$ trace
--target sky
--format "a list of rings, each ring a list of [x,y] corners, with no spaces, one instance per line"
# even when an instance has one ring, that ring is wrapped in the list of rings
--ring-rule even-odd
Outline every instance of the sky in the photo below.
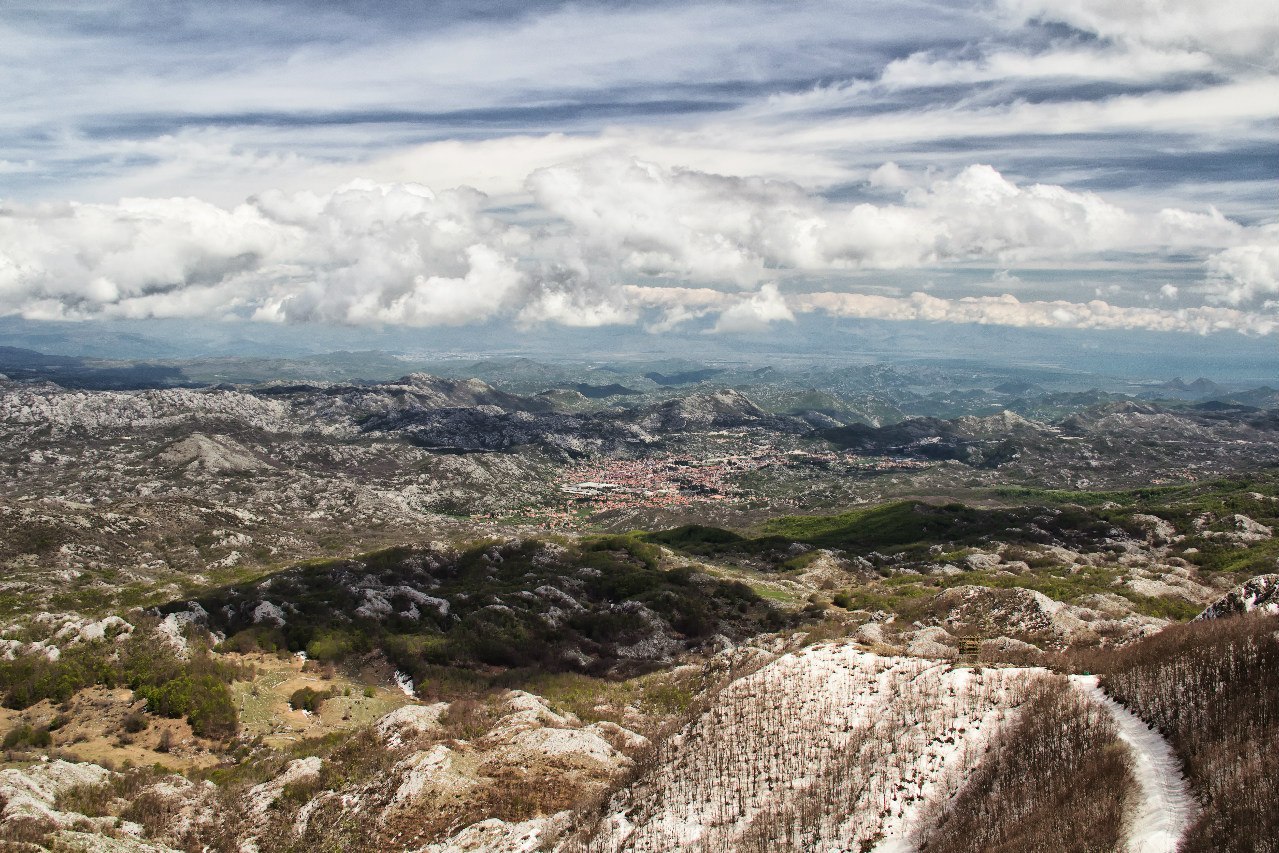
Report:
[[[756,337],[818,319],[927,324],[942,336],[979,326],[1265,338],[1279,334],[1279,0],[988,0],[984,2],[755,2],[292,0],[7,0],[0,9],[0,317],[29,323],[180,320],[349,329],[620,329],[652,336]]]

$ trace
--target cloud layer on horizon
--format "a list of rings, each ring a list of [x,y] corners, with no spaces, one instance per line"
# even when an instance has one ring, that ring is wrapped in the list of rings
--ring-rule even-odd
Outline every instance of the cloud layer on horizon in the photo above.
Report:
[[[737,178],[602,155],[534,172],[527,181],[538,208],[516,221],[490,210],[486,196],[467,187],[436,192],[419,185],[357,181],[325,193],[268,191],[230,209],[192,198],[135,198],[112,204],[48,204],[6,208],[0,218],[0,312],[32,319],[247,318],[271,322],[333,322],[360,325],[458,325],[498,319],[583,326],[643,322],[657,332],[713,313],[713,332],[754,332],[808,310],[838,315],[1089,328],[1132,328],[1269,333],[1269,296],[1279,292],[1279,230],[1245,226],[1214,212],[1132,212],[1093,194],[1047,185],[1018,186],[987,165],[970,165],[953,176],[914,180],[891,168],[900,198],[880,204],[832,202],[788,182]],[[1200,289],[1209,306],[1122,308],[1090,299],[1022,303],[1013,298],[946,301],[915,294],[905,299],[780,288],[775,280],[806,272],[829,278],[845,270],[889,270],[970,263],[1004,266],[1040,261],[1080,263],[1114,254],[1141,257],[1191,253],[1204,258]]]

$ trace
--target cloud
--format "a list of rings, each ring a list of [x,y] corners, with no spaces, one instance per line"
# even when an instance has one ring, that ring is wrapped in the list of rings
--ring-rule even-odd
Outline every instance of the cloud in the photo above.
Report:
[[[513,212],[492,210],[490,198],[470,188],[432,191],[422,185],[354,181],[325,193],[267,191],[229,208],[190,198],[128,198],[116,204],[40,205],[0,209],[0,312],[40,319],[199,317],[402,326],[461,325],[505,318],[520,324],[587,326],[643,322],[655,332],[714,315],[713,332],[750,332],[793,319],[806,303],[787,298],[774,280],[781,274],[814,274],[836,282],[843,271],[917,269],[935,266],[1042,262],[1079,265],[1112,253],[1159,257],[1181,252],[1207,255],[1208,290],[1213,300],[1236,306],[1279,291],[1276,229],[1246,228],[1214,210],[1135,212],[1092,194],[1044,184],[1019,185],[987,165],[971,165],[948,177],[923,176],[893,204],[847,203],[826,200],[788,182],[717,175],[606,154],[534,171],[527,182],[536,206]],[[810,304],[831,311],[878,310],[877,316],[983,322],[1094,328],[1259,329],[1269,321],[1217,307],[1153,313],[1099,302],[911,301],[846,293],[844,302],[830,295]],[[1002,270],[993,279],[1014,290],[1022,281]],[[709,287],[646,287],[656,280]]]
[[[782,98],[753,113],[738,129],[744,147],[815,152],[836,150],[873,151],[886,149],[925,150],[934,158],[953,152],[958,140],[983,139],[1021,157],[1051,162],[1057,159],[1054,149],[1064,135],[1126,133],[1142,139],[1169,133],[1229,147],[1244,139],[1270,139],[1275,79],[1252,72],[1237,78],[1174,91],[1124,92],[1089,98],[1066,95],[1052,100],[1005,95],[996,101],[955,97],[910,103],[906,108],[882,109],[861,115],[854,107],[867,101],[863,87],[827,88],[801,97],[803,109],[797,109]],[[1109,151],[1105,140],[1092,140],[1091,151]]]
[[[965,85],[1059,79],[1074,81],[1093,80],[1132,82],[1158,81],[1171,76],[1209,72],[1216,67],[1210,55],[1197,50],[1167,49],[1138,44],[1121,46],[1062,46],[1036,53],[1014,48],[995,49],[975,59],[938,56],[928,52],[916,53],[888,64],[877,81],[878,85],[894,90],[927,87],[951,87]]]
[[[41,318],[252,317],[260,321],[422,326],[508,320],[518,324],[600,325],[636,322],[657,333],[688,324],[729,333],[784,323],[802,308],[792,289],[873,290],[876,270],[906,290],[955,287],[962,268],[1016,268],[1028,281],[999,272],[979,289],[1060,301],[963,301],[831,293],[842,310],[1091,328],[1265,329],[1279,293],[1279,241],[1273,223],[1270,158],[1279,54],[1279,20],[1268,3],[1245,0],[996,0],[992,5],[908,1],[892,15],[843,0],[671,3],[666,0],[423,4],[397,0],[368,7],[240,0],[225,9],[174,0],[160,17],[126,0],[85,4],[20,2],[0,16],[0,68],[9,96],[0,111],[0,169],[9,206],[0,205],[0,312]],[[1096,267],[1158,270],[1115,296],[1093,277],[1065,273]],[[1084,300],[1085,292],[1145,305],[1140,309]],[[1197,297],[1208,305],[1171,310]]]
[[[1000,5],[1019,22],[1038,20],[1058,22],[1119,42],[1167,48],[1186,48],[1205,51],[1222,57],[1272,63],[1279,59],[1279,19],[1272,4],[1250,0],[1142,0],[1138,2],[1117,3],[1106,0],[1001,0]]]
[[[767,327],[769,321],[793,320],[796,314],[818,313],[842,318],[1043,328],[1107,330],[1141,330],[1205,334],[1230,331],[1248,335],[1269,335],[1279,330],[1279,315],[1212,306],[1166,309],[1118,306],[1099,299],[1082,302],[1063,300],[1020,300],[1013,295],[940,298],[920,291],[903,296],[824,291],[784,295],[771,284],[752,294],[728,293],[707,288],[651,287],[625,287],[627,298],[646,309],[662,311],[664,317],[693,318],[715,313],[720,317],[712,331],[758,331]]]
[[[979,160],[1005,164],[1034,181],[1063,183],[1103,175],[1129,188],[1148,207],[1184,205],[1186,196],[1210,200],[1235,215],[1268,216],[1259,189],[1271,173],[1260,160],[1273,137],[1275,18],[1266,2],[1155,0],[1124,4],[1087,0],[999,0],[994,4],[898,3],[892,16],[843,0],[776,2],[594,2],[321,4],[241,0],[229,5],[174,0],[159,17],[145,4],[99,0],[89,4],[12,2],[0,16],[0,69],[8,96],[0,111],[0,167],[9,199],[114,201],[123,196],[185,194],[230,207],[265,185],[296,192],[328,188],[362,176],[383,183],[421,182],[436,188],[470,185],[517,205],[527,173],[579,157],[611,151],[661,165],[741,177],[759,175],[813,189],[846,188],[887,160],[901,164],[904,176]],[[1177,156],[1188,151],[1220,153],[1213,170]],[[745,287],[769,276],[742,258]]]
[[[709,288],[693,288],[670,286],[650,286],[626,285],[621,290],[626,300],[638,310],[650,315],[654,311],[658,311],[658,318],[648,320],[645,324],[645,330],[655,335],[668,332],[684,324],[704,317],[714,312],[723,312],[741,301],[742,295]]]
[[[711,332],[716,333],[756,333],[765,331],[774,322],[794,322],[794,315],[783,299],[776,284],[768,283],[762,286],[758,292],[743,300],[737,302],[722,312]]]
[[[874,188],[898,190],[921,185],[924,181],[925,175],[910,172],[902,168],[896,162],[890,161],[877,167],[871,171],[867,178],[867,183]]]
[[[835,316],[868,319],[1013,326],[1018,327],[1116,330],[1143,330],[1205,334],[1214,332],[1231,331],[1255,335],[1267,335],[1279,328],[1279,317],[1208,306],[1169,310],[1115,306],[1100,299],[1082,303],[1060,300],[1022,302],[1012,295],[943,299],[919,292],[903,297],[828,292],[809,294],[795,299],[795,310],[803,312],[819,311]]]
[[[93,316],[110,307],[148,305],[155,316],[204,313],[211,291],[219,291],[220,302],[230,311],[240,299],[232,282],[244,273],[260,267],[262,258],[277,253],[296,236],[289,230],[274,227],[256,208],[246,205],[230,211],[193,199],[128,199],[115,206],[77,205],[45,205],[29,209],[6,209],[0,217],[0,311],[21,312],[30,317]]]
[[[1211,299],[1231,305],[1239,305],[1255,301],[1262,297],[1279,293],[1279,226],[1273,225],[1260,230],[1260,241],[1230,248],[1215,254],[1207,260],[1208,289]]]
[[[49,205],[5,210],[0,219],[0,311],[38,318],[251,316],[260,320],[416,325],[480,322],[502,311],[528,287],[529,278],[518,262],[528,235],[481,212],[485,198],[472,190],[436,192],[414,185],[379,185],[360,181],[324,194],[267,192],[229,210],[194,199],[127,199],[115,205]]]
[[[815,202],[796,185],[754,178],[736,178],[683,169],[671,169],[629,158],[608,156],[540,170],[529,176],[528,185],[537,203],[550,214],[567,222],[596,258],[633,274],[678,276],[700,281],[728,281],[744,287],[757,283],[770,265],[808,266],[821,260],[803,258],[805,249],[798,233],[814,220]]]
[[[262,111],[310,112],[389,105],[421,110],[447,110],[522,103],[551,103],[554,96],[623,91],[619,103],[639,90],[693,93],[727,83],[834,78],[852,63],[867,69],[907,38],[918,37],[906,15],[926,15],[946,31],[928,41],[945,44],[993,32],[996,24],[974,10],[940,8],[926,0],[902,0],[899,17],[860,13],[841,0],[800,0],[796,2],[587,2],[488,4],[484,16],[460,10],[457,3],[363,3],[346,15],[318,9],[310,2],[305,13],[274,0],[246,0],[225,4],[168,2],[162,17],[130,0],[98,2],[96,15],[53,9],[34,15],[11,14],[0,20],[1,69],[9,62],[28,71],[9,80],[26,107],[41,107],[35,92],[56,96],[37,115],[96,115],[106,103],[124,113],[183,112],[189,115]],[[831,17],[860,18],[857,28],[830,27]]]
[[[634,274],[752,286],[776,270],[896,269],[977,259],[1000,262],[1050,258],[1076,259],[1109,251],[1145,251],[1223,246],[1238,240],[1244,229],[1213,210],[1201,213],[1170,209],[1146,216],[1120,208],[1097,195],[1052,185],[1019,186],[986,165],[971,165],[954,176],[907,189],[902,204],[835,204],[818,198],[787,182],[723,176],[615,157],[600,157],[537,171],[529,179],[530,190],[543,210],[567,222],[597,260]],[[884,169],[880,177],[901,184],[900,170]]]
[[[609,287],[591,286],[570,278],[556,285],[543,281],[516,317],[517,324],[526,326],[549,323],[572,327],[589,327],[625,324],[633,324],[639,318],[636,308],[625,300],[619,290]]]

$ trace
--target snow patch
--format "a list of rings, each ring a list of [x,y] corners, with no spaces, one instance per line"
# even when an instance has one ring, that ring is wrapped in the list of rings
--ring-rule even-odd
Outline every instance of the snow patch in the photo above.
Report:
[[[905,849],[925,802],[950,796],[959,788],[963,773],[976,765],[988,739],[1021,700],[1029,680],[1042,671],[1030,669],[952,669],[947,663],[911,658],[885,657],[859,651],[852,642],[821,643],[787,655],[727,686],[706,714],[660,747],[654,770],[614,799],[598,842],[600,850],[661,851],[680,849],[741,849],[750,837],[768,839],[776,829],[796,848],[823,853],[862,849],[881,842],[884,851]],[[803,806],[816,800],[822,804],[816,819]]]
[[[1181,765],[1168,742],[1156,731],[1110,697],[1100,688],[1097,677],[1072,675],[1072,682],[1103,706],[1109,712],[1119,731],[1119,738],[1131,749],[1133,767],[1141,792],[1141,801],[1132,815],[1128,833],[1127,853],[1175,853],[1179,842],[1197,809],[1181,770]]]

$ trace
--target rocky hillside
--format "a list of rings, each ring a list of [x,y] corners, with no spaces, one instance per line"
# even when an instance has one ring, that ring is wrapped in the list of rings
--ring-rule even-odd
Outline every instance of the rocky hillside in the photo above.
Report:
[[[1149,403],[1122,401],[1085,408],[1054,422],[1032,421],[1007,411],[991,417],[962,417],[951,420],[931,418],[910,419],[883,428],[858,424],[825,430],[821,435],[836,445],[865,453],[906,455],[935,460],[952,460],[977,469],[998,469],[1005,480],[1030,482],[1056,488],[1102,488],[1129,481],[1127,476],[1138,471],[1198,475],[1204,471],[1245,470],[1274,465],[1277,460],[1272,444],[1279,422],[1274,412],[1232,407],[1202,407],[1172,410]]]
[[[1255,576],[1215,601],[1198,616],[1197,620],[1223,618],[1247,613],[1260,612],[1279,616],[1279,574],[1266,574]]]
[[[315,563],[289,569],[248,585],[228,587],[191,601],[162,606],[158,613],[202,625],[237,649],[285,649],[338,663],[353,654],[382,653],[417,683],[425,683],[433,666],[528,667],[618,675],[652,668],[706,643],[738,640],[782,626],[791,617],[767,604],[749,585],[686,569],[664,569],[656,548],[631,537],[586,538],[568,547],[551,541],[516,540],[458,551],[444,545],[394,549],[351,560]]]
[[[429,851],[768,850],[1033,850],[1036,837],[1068,850],[1071,825],[1091,826],[1087,849],[1115,849],[1131,838],[1133,802],[1153,802],[1139,752],[1168,756],[1206,811],[1182,822],[1198,850],[1233,824],[1274,826],[1265,774],[1276,728],[1265,674],[1273,661],[1279,487],[1274,414],[1231,404],[1164,404],[1096,394],[991,414],[963,392],[913,403],[980,414],[857,425],[827,392],[798,395],[824,411],[766,403],[690,378],[687,392],[647,378],[644,394],[517,393],[475,380],[414,374],[381,384],[308,383],[94,392],[12,381],[0,390],[0,695],[2,845],[18,850],[282,851],[364,849]],[[1051,671],[1102,673],[1098,682],[1053,678]],[[965,809],[990,817],[977,828],[961,819]]]
[[[1053,424],[1012,415],[908,420],[888,427],[850,426],[832,429],[815,413],[770,414],[737,390],[703,388],[660,402],[641,396],[624,406],[576,412],[556,410],[546,397],[514,395],[479,381],[414,374],[381,384],[284,384],[119,391],[68,390],[48,383],[0,382],[0,471],[9,487],[0,498],[0,556],[7,573],[0,585],[0,612],[121,605],[177,597],[318,554],[351,554],[401,542],[479,534],[508,535],[513,526],[651,528],[710,518],[745,525],[781,511],[808,512],[877,501],[893,495],[958,494],[1029,484],[1091,489],[1174,478],[1201,479],[1278,462],[1272,415],[1231,407],[1172,409],[1131,401],[1089,407]],[[592,500],[567,490],[578,479],[600,479],[625,501]],[[1215,536],[1265,536],[1265,530],[1228,530],[1208,520],[1206,529],[1182,534],[1205,542]],[[655,475],[682,466],[679,476]]]

